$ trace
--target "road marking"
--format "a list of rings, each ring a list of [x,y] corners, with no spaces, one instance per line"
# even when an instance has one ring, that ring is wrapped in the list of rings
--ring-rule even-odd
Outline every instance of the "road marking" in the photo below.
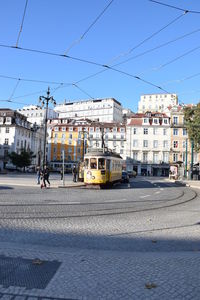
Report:
[[[155,191],[155,194],[159,194],[160,192],[161,191],[157,191],[156,193]]]
[[[72,202],[66,202],[66,204],[81,204],[81,202],[77,202],[76,201]]]
[[[116,202],[127,201],[127,199],[120,199],[116,200],[110,199],[112,200],[105,200],[104,204],[106,202]]]
[[[143,198],[151,196],[149,195],[143,195],[145,196],[140,196],[140,198]]]
[[[160,191],[163,191],[165,189],[161,188],[160,187]]]

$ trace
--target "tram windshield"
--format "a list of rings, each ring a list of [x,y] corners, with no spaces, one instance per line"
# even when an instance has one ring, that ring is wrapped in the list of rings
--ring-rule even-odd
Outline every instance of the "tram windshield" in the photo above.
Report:
[[[105,169],[105,159],[103,158],[99,158],[98,161],[98,169],[103,170],[101,169]]]
[[[90,161],[90,168],[93,169],[97,169],[97,159],[95,158],[91,158]]]

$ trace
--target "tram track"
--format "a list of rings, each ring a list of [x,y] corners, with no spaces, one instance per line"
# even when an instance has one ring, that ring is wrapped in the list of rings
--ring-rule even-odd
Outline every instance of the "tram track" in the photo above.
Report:
[[[144,207],[140,208],[133,207],[136,202],[129,200],[130,201],[103,202],[71,203],[67,203],[61,204],[57,203],[45,204],[47,203],[21,204],[17,205],[15,204],[5,205],[7,204],[0,205],[2,207],[11,207],[16,209],[10,212],[0,212],[0,219],[2,220],[9,219],[13,220],[24,219],[61,219],[72,218],[95,217],[115,215],[136,213],[140,212],[156,210],[161,209],[168,208],[186,203],[193,200],[199,196],[195,190],[187,189],[182,191],[180,195],[171,199],[167,199],[155,200],[162,204],[152,203],[151,200],[148,200],[149,204],[145,209]],[[69,207],[83,207],[92,206],[95,205],[107,205],[106,208],[90,209],[79,211],[68,210]],[[113,206],[123,204],[128,204],[132,203],[133,205],[125,207],[108,207],[108,205]],[[40,206],[49,208],[53,206],[54,210],[52,211],[41,211]],[[55,205],[59,208],[62,207],[62,210],[55,211]],[[38,207],[39,211],[33,210],[33,206]],[[30,207],[31,211],[24,210],[29,207]],[[23,210],[19,211],[16,210],[22,208]],[[143,200],[139,201],[141,204]],[[162,203],[165,202],[165,205]]]

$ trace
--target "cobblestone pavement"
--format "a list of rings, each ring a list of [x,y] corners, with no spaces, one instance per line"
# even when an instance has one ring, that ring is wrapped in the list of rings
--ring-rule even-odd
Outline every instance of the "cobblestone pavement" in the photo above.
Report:
[[[111,300],[160,299],[164,300],[175,299],[192,299],[199,300],[200,290],[200,201],[199,196],[182,204],[155,210],[143,210],[132,213],[103,216],[93,216],[70,218],[65,217],[51,218],[30,218],[36,208],[30,205],[31,211],[27,211],[21,204],[28,202],[32,204],[34,200],[43,214],[45,213],[43,203],[51,204],[52,200],[64,201],[67,194],[67,202],[72,201],[77,210],[77,197],[84,207],[86,201],[105,201],[105,205],[110,201],[116,200],[131,199],[136,202],[132,205],[139,205],[144,208],[152,202],[147,199],[160,201],[167,197],[173,199],[181,196],[184,190],[187,196],[195,192],[187,188],[165,184],[161,181],[150,179],[144,182],[139,178],[133,181],[133,189],[126,188],[104,191],[96,191],[68,190],[66,194],[63,190],[46,190],[44,194],[34,189],[26,189],[18,187],[9,190],[1,190],[0,204],[6,203],[3,219],[2,214],[3,205],[0,207],[0,299],[38,299]],[[54,265],[54,271],[45,267],[48,263]],[[24,214],[27,218],[17,218],[19,211]],[[63,205],[55,208],[62,215]],[[27,283],[28,277],[32,275],[31,282]],[[8,268],[4,274],[1,273],[3,269]],[[27,199],[27,194],[31,195],[29,201]],[[20,204],[20,205],[13,208],[13,204]],[[14,283],[17,277],[18,285]],[[9,274],[5,279],[5,273]]]

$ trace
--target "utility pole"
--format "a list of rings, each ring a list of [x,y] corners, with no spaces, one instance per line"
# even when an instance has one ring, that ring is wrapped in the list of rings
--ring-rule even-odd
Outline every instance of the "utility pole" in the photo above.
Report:
[[[50,89],[48,86],[47,94],[46,98],[45,96],[40,96],[39,99],[39,104],[40,102],[43,108],[45,104],[46,105],[45,108],[45,121],[44,126],[45,124],[44,133],[44,142],[43,159],[43,169],[44,167],[45,166],[47,162],[46,151],[46,145],[47,133],[47,129],[48,113],[48,108],[49,102],[53,103],[55,107],[56,103],[56,102],[52,96],[50,98]]]
[[[187,170],[188,158],[187,160],[188,156],[188,141],[186,138],[186,143],[185,147],[186,145],[185,159],[185,178],[187,178]]]
[[[194,142],[195,141],[191,140],[191,158],[190,173],[190,179],[193,180],[193,164],[194,150]]]

